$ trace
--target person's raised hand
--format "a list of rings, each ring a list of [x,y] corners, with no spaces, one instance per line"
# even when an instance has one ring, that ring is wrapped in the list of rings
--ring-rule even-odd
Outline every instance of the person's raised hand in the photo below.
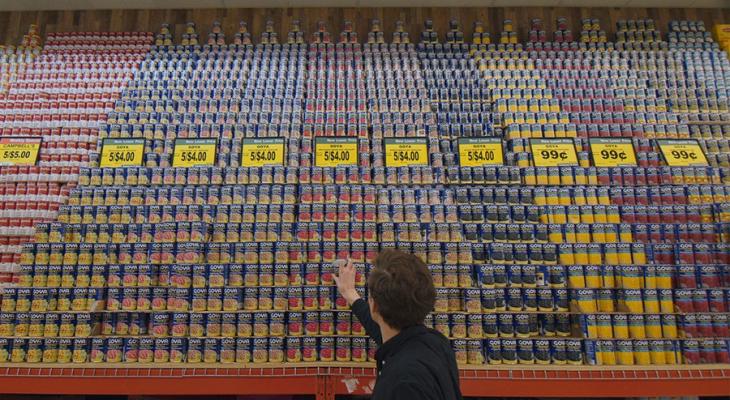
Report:
[[[350,305],[360,298],[360,297],[355,287],[356,271],[351,260],[349,258],[346,262],[343,260],[339,260],[335,263],[340,265],[339,266],[337,273],[334,277],[339,293],[347,302]]]

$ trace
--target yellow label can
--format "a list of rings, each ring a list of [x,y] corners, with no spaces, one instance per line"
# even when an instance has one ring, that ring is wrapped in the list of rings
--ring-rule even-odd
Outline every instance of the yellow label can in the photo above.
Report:
[[[594,290],[584,289],[581,289],[574,291],[576,298],[576,302],[578,306],[580,311],[586,313],[593,313],[597,312],[597,304]]]
[[[661,340],[654,340],[649,342],[649,348],[650,358],[651,364],[656,365],[662,365],[667,363],[666,359],[666,355],[664,351],[664,342]]]
[[[643,304],[641,295],[641,291],[637,289],[630,289],[622,291],[622,301],[624,306],[629,312],[637,314],[642,314],[644,310],[643,309]]]
[[[611,315],[607,314],[597,314],[595,318],[597,329],[597,334],[599,338],[606,339],[610,339],[614,337],[613,332],[612,322]]]
[[[657,314],[653,315],[646,315],[645,319],[646,337],[654,339],[658,339],[662,338],[662,331],[661,316]]]
[[[596,243],[588,244],[587,251],[588,249],[588,264],[602,264],[602,258],[601,245]]]
[[[577,236],[574,224],[568,224],[563,226],[563,230],[565,241],[568,243],[577,243]]]
[[[628,315],[629,334],[632,339],[646,339],[646,331],[645,324],[644,315],[638,314]]]
[[[600,365],[616,365],[617,361],[615,350],[615,347],[613,341],[607,340],[603,340],[598,342],[597,343],[598,349],[598,353],[596,353],[600,355]]]
[[[615,312],[614,301],[613,290],[607,289],[601,289],[597,290],[598,308],[600,312]]]
[[[601,287],[601,270],[600,266],[596,265],[589,265],[584,267],[585,284],[587,288],[592,288],[596,289]]]
[[[645,340],[638,340],[633,343],[633,351],[635,359],[635,365],[651,365],[651,359],[649,349],[649,342]]]
[[[678,337],[678,334],[676,320],[676,315],[670,314],[661,315],[661,325],[662,335],[664,338],[673,339]]]
[[[633,263],[637,265],[643,265],[647,264],[646,256],[645,245],[641,243],[633,243],[631,246],[632,255]]]
[[[626,314],[612,314],[613,330],[614,338],[619,339],[629,339],[630,337],[628,327],[628,318]]]
[[[657,289],[657,276],[656,267],[652,265],[648,265],[643,268],[644,272],[644,283],[643,287],[646,289]]]
[[[604,245],[604,253],[605,265],[619,265],[619,257],[618,255],[617,244],[613,243],[608,243]]]
[[[615,270],[614,265],[603,265],[601,268],[602,287],[608,289],[616,287]]]
[[[573,245],[574,256],[575,258],[575,264],[581,265],[585,265],[589,264],[588,249],[587,244],[578,244]]]
[[[564,265],[568,265],[568,266],[576,264],[574,253],[574,245],[570,244],[559,244],[559,258],[560,264]]]
[[[624,265],[619,267],[619,269],[621,276],[622,287],[625,289],[641,289],[641,271],[639,267],[632,265]]]
[[[658,295],[659,302],[660,308],[661,313],[670,313],[674,312],[674,308],[673,293],[671,289],[661,289],[657,291]]]
[[[601,337],[597,326],[596,319],[596,315],[592,314],[582,315],[582,324],[583,332],[586,338],[597,338]]]
[[[660,313],[660,308],[658,298],[658,294],[656,289],[644,289],[643,291],[644,311],[647,313]]]
[[[583,223],[575,225],[576,235],[576,243],[590,243],[591,241],[590,229],[590,225]]]
[[[631,245],[628,243],[620,243],[617,245],[618,259],[618,263],[621,265],[628,265],[632,264],[631,249]]]
[[[673,267],[671,266],[655,266],[656,280],[656,289],[671,289],[672,285]]]
[[[568,281],[571,288],[586,288],[586,283],[584,273],[583,266],[579,265],[568,265],[567,269],[568,277]]]
[[[580,207],[580,222],[588,224],[592,224],[597,222],[594,215],[596,211],[595,210],[596,205],[591,207],[585,206],[587,207]]]
[[[632,342],[628,340],[623,340],[615,342],[616,349],[617,359],[619,365],[634,365],[634,361],[633,350]]]
[[[551,224],[548,228],[548,240],[552,243],[562,243],[563,241],[563,236],[562,227],[559,225],[555,224]]]
[[[573,224],[577,224],[581,223],[581,211],[584,207],[573,206],[569,206],[566,210],[566,223]]]

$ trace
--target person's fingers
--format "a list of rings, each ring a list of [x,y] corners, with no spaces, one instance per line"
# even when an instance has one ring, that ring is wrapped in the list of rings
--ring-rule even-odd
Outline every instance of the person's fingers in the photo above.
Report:
[[[340,281],[339,276],[335,275],[334,274],[333,278],[337,286],[341,285],[340,284]]]
[[[338,268],[338,274],[339,276],[343,276],[343,275],[346,271],[346,265],[343,263],[341,263]]]
[[[352,259],[351,258],[347,258],[347,261],[346,266],[349,268],[354,268]]]

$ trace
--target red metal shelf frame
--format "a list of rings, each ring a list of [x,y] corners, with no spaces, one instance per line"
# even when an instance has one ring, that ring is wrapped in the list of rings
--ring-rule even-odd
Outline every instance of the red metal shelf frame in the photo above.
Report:
[[[284,366],[227,367],[219,365],[203,365],[199,367],[164,365],[127,366],[21,365],[0,366],[0,394],[133,395],[285,395],[308,394],[315,395],[318,400],[333,400],[335,395],[348,394],[369,395],[375,380],[375,369],[370,367],[335,364]],[[698,396],[717,396],[730,395],[730,365],[599,367],[519,366],[490,366],[461,369],[461,389],[465,396],[529,397],[587,397]]]

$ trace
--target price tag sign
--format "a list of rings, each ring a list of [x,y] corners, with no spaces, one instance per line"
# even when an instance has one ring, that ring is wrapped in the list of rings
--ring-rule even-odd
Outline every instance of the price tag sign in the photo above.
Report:
[[[384,139],[385,151],[385,163],[386,167],[421,166],[429,166],[428,142],[427,138],[422,138],[388,138]]]
[[[280,166],[284,165],[285,153],[284,138],[262,138],[256,139],[246,138],[242,140],[241,165],[245,167],[259,167],[267,165],[275,165]]]
[[[539,167],[574,166],[578,165],[577,155],[573,139],[569,138],[559,138],[557,139],[530,139],[530,143],[533,159],[534,166]]]
[[[37,161],[42,140],[41,138],[29,137],[8,137],[0,139],[0,165],[35,165]]]
[[[140,166],[143,164],[145,143],[145,139],[141,138],[127,139],[117,139],[107,138],[102,141],[102,147],[100,159],[100,167],[104,168],[107,167],[112,168],[130,166]]]
[[[703,150],[697,141],[689,139],[685,140],[679,139],[658,139],[656,141],[668,166],[707,166],[708,162]]]
[[[636,166],[637,162],[636,155],[631,138],[591,138],[589,141],[591,149],[593,161],[596,167],[608,167],[631,166]]]
[[[320,167],[354,166],[358,166],[358,141],[356,137],[315,137],[315,166]]]
[[[487,165],[504,165],[503,148],[501,139],[496,137],[480,137],[476,138],[458,138],[459,165],[463,167],[479,167]]]
[[[207,166],[215,165],[216,157],[217,139],[176,139],[174,144],[173,161],[172,163],[173,167],[184,167]]]

